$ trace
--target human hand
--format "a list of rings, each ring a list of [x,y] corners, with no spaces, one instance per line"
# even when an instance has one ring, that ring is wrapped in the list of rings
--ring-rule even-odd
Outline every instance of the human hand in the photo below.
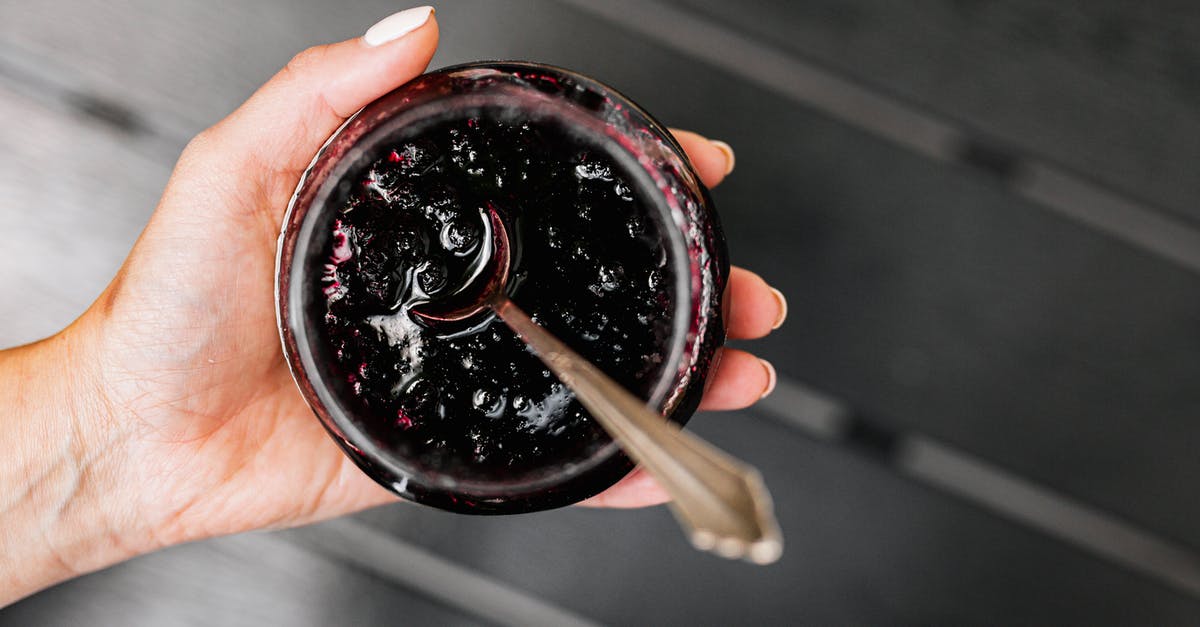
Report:
[[[20,361],[27,371],[62,378],[63,372],[34,362],[69,355],[69,452],[63,456],[79,460],[68,498],[92,509],[121,551],[76,557],[71,547],[56,549],[72,574],[166,545],[252,529],[303,524],[395,500],[344,456],[304,404],[280,352],[273,301],[275,250],[282,216],[300,176],[326,138],[353,112],[423,72],[437,46],[438,26],[430,11],[414,9],[389,18],[360,38],[303,51],[231,115],[192,140],[182,154],[154,214],[119,273],[93,306],[58,337],[24,349]],[[726,349],[700,408],[713,410],[742,408],[764,396],[775,384],[771,366],[744,351]],[[730,281],[732,308],[727,330],[732,338],[760,338],[781,322],[787,310],[781,296],[753,273],[734,268]],[[689,132],[675,132],[706,185],[716,186],[733,167],[730,148]],[[666,497],[649,476],[637,471],[587,505],[627,507],[660,503]]]

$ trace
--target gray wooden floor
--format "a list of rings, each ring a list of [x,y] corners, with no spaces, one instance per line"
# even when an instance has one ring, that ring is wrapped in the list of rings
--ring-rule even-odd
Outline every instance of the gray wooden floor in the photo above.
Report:
[[[308,529],[227,538],[168,550],[68,583],[0,611],[1,625],[522,624],[1197,624],[1200,614],[1200,227],[1200,12],[1189,3],[1068,2],[931,0],[912,6],[879,0],[447,1],[437,5],[444,39],[435,66],[479,58],[529,58],[581,69],[621,88],[666,121],[730,141],[738,151],[738,171],[716,194],[736,262],[758,270],[792,299],[790,324],[757,348],[781,370],[780,390],[751,411],[698,416],[696,430],[761,467],[773,490],[789,545],[784,560],[766,569],[721,562],[688,549],[666,511],[602,512],[570,509],[529,516],[479,519],[400,504]],[[383,1],[68,2],[0,4],[0,217],[10,261],[0,271],[8,297],[0,299],[0,347],[39,338],[69,322],[100,292],[146,221],[178,152],[191,135],[225,115],[299,48],[351,36],[398,7]]]

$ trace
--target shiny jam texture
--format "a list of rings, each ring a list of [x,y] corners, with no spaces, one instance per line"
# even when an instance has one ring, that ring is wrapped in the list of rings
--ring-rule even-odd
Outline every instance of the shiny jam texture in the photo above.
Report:
[[[454,327],[426,327],[408,313],[413,305],[451,295],[485,266],[490,249],[483,211],[490,205],[501,211],[513,241],[513,268],[508,289],[510,297],[537,321],[630,390],[646,399],[662,375],[671,334],[672,284],[662,232],[644,204],[607,154],[576,141],[550,122],[479,117],[440,123],[384,150],[343,189],[341,212],[333,226],[319,291],[326,304],[325,329],[338,378],[359,404],[359,419],[372,439],[422,470],[475,481],[514,481],[534,479],[585,459],[610,440],[568,391],[506,325],[489,313]]]

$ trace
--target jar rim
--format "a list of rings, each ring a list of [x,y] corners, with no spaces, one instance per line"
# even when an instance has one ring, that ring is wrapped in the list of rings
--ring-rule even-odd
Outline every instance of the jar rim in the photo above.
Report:
[[[419,467],[375,442],[357,423],[354,411],[335,393],[315,355],[320,336],[306,328],[306,292],[312,270],[307,263],[316,225],[328,214],[331,197],[359,160],[376,152],[379,146],[403,135],[418,135],[420,125],[462,117],[462,111],[507,106],[521,110],[515,94],[534,99],[540,115],[578,133],[587,132],[592,143],[614,159],[655,213],[668,246],[675,280],[670,353],[651,397],[651,402],[667,414],[679,403],[698,356],[687,352],[689,342],[698,347],[692,325],[700,295],[696,293],[702,268],[688,242],[689,217],[675,202],[661,172],[655,171],[655,158],[626,136],[628,130],[596,117],[575,103],[556,100],[514,83],[503,83],[486,93],[440,94],[420,103],[395,102],[390,93],[356,113],[332,134],[301,177],[280,229],[276,274],[277,317],[287,363],[306,401],[339,443],[361,465],[380,466],[403,480],[388,487],[407,496],[411,493],[410,480],[437,489],[467,493],[482,497],[530,493],[557,486],[589,473],[619,457],[627,468],[632,466],[612,441],[575,464],[517,483],[462,479]],[[432,76],[503,75],[501,68],[515,67],[566,75],[616,100],[618,106],[657,128],[660,142],[664,137],[693,177],[683,152],[672,136],[646,113],[614,89],[569,70],[525,62],[484,62],[452,66],[417,78],[414,83]]]

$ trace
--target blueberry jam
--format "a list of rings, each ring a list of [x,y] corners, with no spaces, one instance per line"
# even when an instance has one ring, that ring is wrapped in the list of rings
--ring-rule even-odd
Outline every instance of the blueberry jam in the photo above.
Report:
[[[333,354],[332,378],[356,407],[365,432],[377,443],[430,472],[468,482],[536,480],[589,457],[611,441],[568,391],[506,325],[489,312],[450,327],[429,326],[410,315],[412,306],[453,296],[486,268],[492,251],[485,213],[490,207],[500,213],[513,241],[508,295],[538,322],[631,391],[649,400],[664,374],[673,326],[674,282],[663,228],[612,157],[551,122],[512,114],[485,115],[434,122],[373,152],[341,185],[326,247],[312,287],[326,306],[322,332]]]

